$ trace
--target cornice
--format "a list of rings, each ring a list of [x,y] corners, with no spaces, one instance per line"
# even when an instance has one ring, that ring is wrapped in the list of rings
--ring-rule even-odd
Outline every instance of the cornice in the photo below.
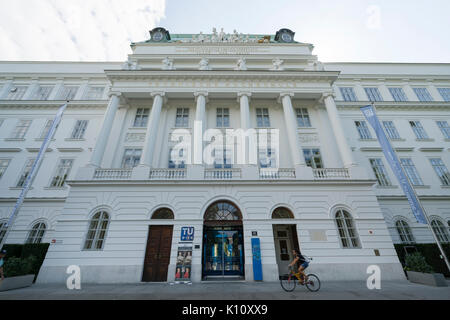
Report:
[[[50,108],[55,108],[59,107],[67,101],[53,100],[52,101],[46,100],[39,101],[29,100],[0,100],[0,108],[4,109],[11,108],[31,108],[35,109]],[[69,101],[68,108],[93,108],[106,107],[108,104],[108,100],[104,100],[88,101],[81,100],[70,102]]]
[[[408,81],[430,81],[428,80],[437,81],[443,80],[450,81],[450,75],[442,75],[420,74],[385,74],[381,73],[379,74],[345,74],[341,73],[337,81],[343,80],[344,81],[357,81],[362,82],[366,80],[378,82],[382,82],[395,81],[405,82],[405,79],[408,79]]]
[[[420,102],[416,101],[402,102],[387,101],[385,102],[376,102],[375,105],[377,110],[381,110],[392,109],[392,110],[399,109],[407,110],[428,109],[438,109],[436,110],[444,109],[448,110],[450,106],[450,102]],[[347,110],[351,110],[358,109],[364,106],[372,104],[370,101],[361,101],[353,102],[341,101],[335,100],[336,104],[339,109]]]

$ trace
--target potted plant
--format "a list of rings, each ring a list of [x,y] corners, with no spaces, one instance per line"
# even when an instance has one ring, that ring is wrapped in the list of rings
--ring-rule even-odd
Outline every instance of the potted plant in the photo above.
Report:
[[[405,269],[407,273],[408,279],[410,282],[439,287],[447,286],[447,283],[443,274],[433,272],[433,268],[428,264],[423,256],[418,252],[414,252],[416,253],[407,254],[405,258]]]
[[[6,260],[3,267],[4,271],[5,278],[0,281],[0,291],[3,291],[21,288],[31,286],[34,280],[35,276],[32,272],[34,264],[36,263],[36,259],[33,255],[23,259],[15,257],[11,257]]]

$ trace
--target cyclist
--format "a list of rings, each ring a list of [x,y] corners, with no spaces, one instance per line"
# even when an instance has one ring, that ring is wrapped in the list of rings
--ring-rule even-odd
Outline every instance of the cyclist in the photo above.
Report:
[[[289,265],[289,267],[294,267],[296,264],[298,267],[298,271],[300,274],[301,281],[300,282],[303,286],[304,282],[304,279],[306,275],[305,276],[304,270],[309,266],[309,262],[307,260],[298,250],[294,249],[292,250],[294,258],[294,259]]]

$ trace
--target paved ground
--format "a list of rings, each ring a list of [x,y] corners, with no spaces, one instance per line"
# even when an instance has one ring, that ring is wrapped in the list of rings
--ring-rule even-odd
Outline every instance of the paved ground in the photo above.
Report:
[[[398,299],[431,299],[450,300],[450,280],[449,287],[438,288],[414,284],[407,281],[382,282],[380,290],[368,290],[365,282],[347,281],[345,282],[327,282],[323,283],[320,291],[316,293],[309,292],[305,287],[297,287],[295,291],[291,293],[284,292],[278,282],[270,283],[220,282],[197,283],[189,285],[185,284],[153,283],[110,285],[82,285],[81,290],[69,290],[64,286],[38,284],[28,288],[14,290],[0,293],[0,300],[31,299],[60,300],[76,300],[81,299],[96,300],[100,299],[113,300],[144,300],[165,299],[172,300],[176,299],[209,300],[256,300],[260,299],[269,300],[281,299],[285,300],[334,299],[359,300],[364,299],[375,300]]]

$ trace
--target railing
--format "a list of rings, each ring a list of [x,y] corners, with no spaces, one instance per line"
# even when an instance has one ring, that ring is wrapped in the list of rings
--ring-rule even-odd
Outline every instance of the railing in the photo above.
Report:
[[[260,168],[260,172],[259,172],[261,180],[262,179],[295,179],[296,177],[295,173],[295,169],[285,168]]]
[[[150,170],[149,179],[154,180],[168,180],[185,179],[186,177],[186,169],[171,169],[164,168],[160,169],[152,169]]]
[[[324,180],[331,179],[350,179],[350,175],[348,169],[344,168],[325,168],[321,169],[313,169],[314,178],[317,179]]]
[[[132,169],[96,169],[96,170],[94,174],[94,180],[114,180],[131,179]]]
[[[241,169],[237,168],[232,168],[234,169],[229,168],[231,169],[205,169],[204,176],[205,179],[227,180],[232,179],[237,179],[241,178]]]

